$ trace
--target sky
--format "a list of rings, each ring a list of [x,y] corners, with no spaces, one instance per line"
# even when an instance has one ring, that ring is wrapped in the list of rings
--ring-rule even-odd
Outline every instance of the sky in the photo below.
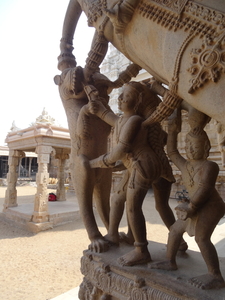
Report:
[[[62,30],[63,22],[69,0],[0,0],[0,35],[1,39],[0,54],[1,65],[0,70],[0,100],[1,106],[0,113],[0,146],[4,146],[6,137],[14,120],[16,126],[22,129],[29,127],[42,112],[44,107],[51,117],[55,118],[61,126],[67,127],[67,122],[65,113],[59,96],[58,89],[53,80],[54,76],[61,73],[57,68],[57,58],[60,53],[59,46]],[[87,26],[87,20],[85,15],[83,14],[79,21],[77,29],[74,38],[74,53],[78,65],[84,66],[86,57],[89,51],[92,39],[94,33],[94,29]]]

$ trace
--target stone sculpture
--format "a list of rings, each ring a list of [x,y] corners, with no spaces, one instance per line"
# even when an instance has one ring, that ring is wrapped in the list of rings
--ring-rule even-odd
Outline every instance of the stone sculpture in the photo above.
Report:
[[[225,81],[225,2],[221,0],[216,1],[204,0],[139,0],[112,0],[94,1],[70,0],[64,21],[58,67],[63,73],[55,77],[66,112],[70,130],[72,147],[71,156],[71,167],[72,179],[77,191],[81,212],[91,243],[89,250],[85,251],[81,263],[81,269],[85,277],[80,290],[79,299],[133,299],[194,299],[196,292],[192,290],[189,298],[182,297],[183,287],[189,289],[184,281],[181,289],[173,282],[173,288],[155,273],[141,269],[136,264],[145,263],[151,260],[146,238],[145,222],[141,207],[148,188],[152,184],[156,201],[156,207],[167,228],[171,227],[173,234],[178,223],[182,224],[179,235],[174,243],[169,243],[168,250],[176,254],[178,245],[186,249],[187,245],[181,240],[182,234],[186,229],[186,220],[176,220],[168,204],[171,185],[173,177],[163,149],[163,133],[158,122],[172,114],[177,107],[187,109],[192,133],[197,130],[201,133],[210,116],[225,125],[224,85]],[[220,288],[225,284],[219,268],[217,256],[211,243],[209,237],[224,212],[224,204],[215,190],[215,180],[218,170],[215,164],[207,161],[205,157],[199,156],[190,168],[197,172],[189,179],[191,202],[195,188],[199,193],[202,187],[197,188],[199,167],[213,169],[206,181],[211,179],[209,186],[212,197],[202,205],[202,210],[183,204],[178,207],[177,211],[179,218],[190,219],[194,223],[193,210],[196,210],[197,222],[195,226],[195,234],[204,238],[204,248],[201,239],[197,240],[209,270],[203,277],[191,280],[192,284],[202,288]],[[108,106],[108,96],[111,90],[129,81],[141,67],[153,75],[160,91],[155,91],[163,96],[163,102],[153,95],[140,84],[131,83],[126,86],[120,100],[124,115],[121,119],[114,115]],[[76,65],[72,42],[77,22],[83,10],[88,17],[88,25],[97,28],[84,70]],[[99,73],[99,67],[106,54],[109,41],[133,63],[134,71],[127,70],[118,81],[113,83]],[[135,248],[129,245],[123,248],[117,263],[111,260],[111,254],[118,255],[117,251],[112,253],[109,242],[119,243],[118,227],[126,199],[128,208],[128,233],[125,237]],[[109,212],[109,198],[111,171],[123,165],[128,169],[119,189],[124,188],[118,198],[112,200],[112,208]],[[93,214],[92,203],[93,193],[98,211],[108,231],[108,235],[104,238],[99,231]],[[107,153],[107,137],[111,126],[116,126],[118,141],[116,148]],[[201,210],[207,212],[211,202],[215,202],[213,218],[197,232],[202,217]],[[156,143],[159,153],[154,147],[155,141],[160,136],[160,145]],[[212,299],[198,292],[201,300]],[[130,265],[136,270],[137,276],[128,270]],[[209,262],[207,252],[213,250]],[[162,84],[167,84],[168,90],[162,89]],[[127,293],[123,297],[123,285]],[[149,96],[146,102],[145,94]],[[221,205],[221,211],[216,210]],[[174,256],[173,269],[175,264]]]
[[[113,82],[99,72],[95,64],[98,64],[102,57],[98,51],[98,57],[93,57],[90,51],[85,68],[77,67],[72,67],[69,63],[62,66],[62,74],[55,76],[54,80],[59,87],[60,94],[67,116],[71,140],[71,147],[70,164],[71,176],[78,200],[81,215],[91,242],[90,247],[93,251],[99,252],[106,251],[108,247],[108,243],[103,239],[102,235],[98,229],[93,212],[93,198],[98,212],[106,228],[108,228],[109,218],[109,201],[111,185],[111,175],[112,171],[110,169],[98,170],[91,170],[89,166],[88,159],[92,159],[97,157],[107,151],[107,138],[110,132],[110,126],[98,118],[93,115],[87,115],[85,112],[85,104],[89,101],[83,89],[83,85],[88,83],[93,84],[99,89],[99,94],[104,101],[106,107],[109,99],[108,94],[113,88],[118,87],[130,80],[132,76],[136,76],[140,68],[132,63],[125,71],[120,74],[118,79]]]
[[[118,227],[123,213],[124,202],[127,200],[127,210],[128,222],[130,230],[127,238],[132,245],[133,240],[135,249],[118,260],[123,265],[133,265],[147,262],[151,260],[150,254],[147,247],[145,220],[142,210],[142,204],[149,188],[152,186],[155,194],[156,207],[164,222],[169,229],[175,220],[172,212],[168,204],[171,184],[174,180],[171,168],[169,164],[163,148],[165,138],[165,134],[158,123],[154,124],[147,129],[142,127],[142,123],[156,108],[161,101],[150,89],[143,84],[136,82],[130,82],[124,86],[123,92],[120,96],[119,101],[119,108],[123,113],[122,117],[119,117],[102,104],[97,97],[98,93],[95,88],[89,86],[85,88],[87,92],[90,102],[86,107],[90,112],[94,113],[100,118],[113,127],[116,133],[116,138],[117,144],[110,152],[90,161],[91,168],[110,168],[115,167],[119,161],[126,167],[127,171],[120,184],[112,202],[110,216],[109,233],[105,238],[114,243],[119,241]],[[184,251],[187,243],[183,242]]]
[[[96,34],[93,41],[92,50],[98,52],[104,40],[105,45],[110,42],[130,60],[153,75],[159,81],[169,86],[169,91],[165,96],[163,103],[147,122],[159,121],[170,114],[183,99],[197,109],[221,123],[224,124],[225,107],[223,94],[224,90],[225,78],[224,72],[225,68],[225,2],[206,0],[201,1],[175,0],[168,1],[160,0],[129,0],[119,1],[115,0],[105,1],[94,1],[70,0],[64,23],[61,44],[61,53],[59,57],[59,69],[65,64],[75,65],[75,59],[72,53],[73,49],[72,43],[74,32],[80,15],[83,10],[88,18],[88,25],[96,27]]]
[[[222,162],[222,166],[225,167],[225,125],[223,124],[217,123],[217,137],[219,146],[221,153]]]
[[[167,261],[152,264],[151,267],[154,268],[169,270],[177,270],[176,256],[180,241],[184,232],[188,232],[190,236],[194,236],[208,269],[208,274],[190,279],[191,284],[203,289],[212,289],[224,287],[225,283],[220,271],[218,258],[216,250],[210,239],[215,227],[219,221],[225,214],[225,205],[215,188],[215,184],[219,169],[218,165],[212,161],[208,161],[207,158],[209,156],[210,142],[207,135],[203,129],[198,127],[194,128],[187,134],[186,141],[186,148],[187,160],[180,155],[177,149],[177,135],[180,130],[176,118],[170,120],[167,149],[169,157],[173,162],[181,171],[184,184],[189,194],[190,200],[179,204],[176,208],[178,220],[171,226],[167,246]]]

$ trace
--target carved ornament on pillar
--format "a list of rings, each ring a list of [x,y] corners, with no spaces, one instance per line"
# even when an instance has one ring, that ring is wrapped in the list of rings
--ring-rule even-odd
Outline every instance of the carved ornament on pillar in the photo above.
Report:
[[[34,212],[33,215],[32,221],[35,223],[40,223],[47,222],[49,221],[48,208],[47,189],[48,179],[49,181],[48,165],[50,158],[50,154],[52,151],[52,147],[50,146],[38,146],[35,151],[38,155],[38,171],[36,179],[37,187],[37,192],[35,196]]]

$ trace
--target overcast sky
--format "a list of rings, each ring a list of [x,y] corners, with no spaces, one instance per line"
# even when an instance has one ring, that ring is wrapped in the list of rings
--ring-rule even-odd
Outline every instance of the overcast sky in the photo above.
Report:
[[[16,126],[22,129],[28,127],[42,113],[44,106],[48,113],[58,121],[62,126],[67,127],[67,123],[65,113],[58,92],[58,87],[54,84],[53,77],[61,72],[57,68],[57,57],[59,54],[59,45],[61,36],[63,21],[69,0],[0,0],[0,35],[1,39],[0,56],[1,61],[0,76],[1,115],[0,118],[0,146],[5,145],[5,138],[11,127],[13,121],[15,121]],[[94,29],[87,26],[86,16],[83,15],[78,25],[74,39],[74,52],[78,65],[84,66],[86,56],[89,51]]]

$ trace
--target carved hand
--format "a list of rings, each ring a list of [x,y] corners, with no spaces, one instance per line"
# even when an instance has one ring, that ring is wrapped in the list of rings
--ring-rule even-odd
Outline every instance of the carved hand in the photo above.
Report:
[[[178,219],[182,220],[186,220],[188,218],[192,217],[195,213],[195,211],[190,207],[188,203],[182,203],[180,204],[176,207],[175,208]]]
[[[168,132],[170,133],[174,133],[179,134],[177,133],[181,132],[181,121],[179,113],[176,108],[173,113],[168,119]]]
[[[88,109],[89,107],[89,112],[93,114],[98,115],[102,114],[106,109],[105,107],[100,101],[96,100],[91,100],[90,102],[89,100]]]

